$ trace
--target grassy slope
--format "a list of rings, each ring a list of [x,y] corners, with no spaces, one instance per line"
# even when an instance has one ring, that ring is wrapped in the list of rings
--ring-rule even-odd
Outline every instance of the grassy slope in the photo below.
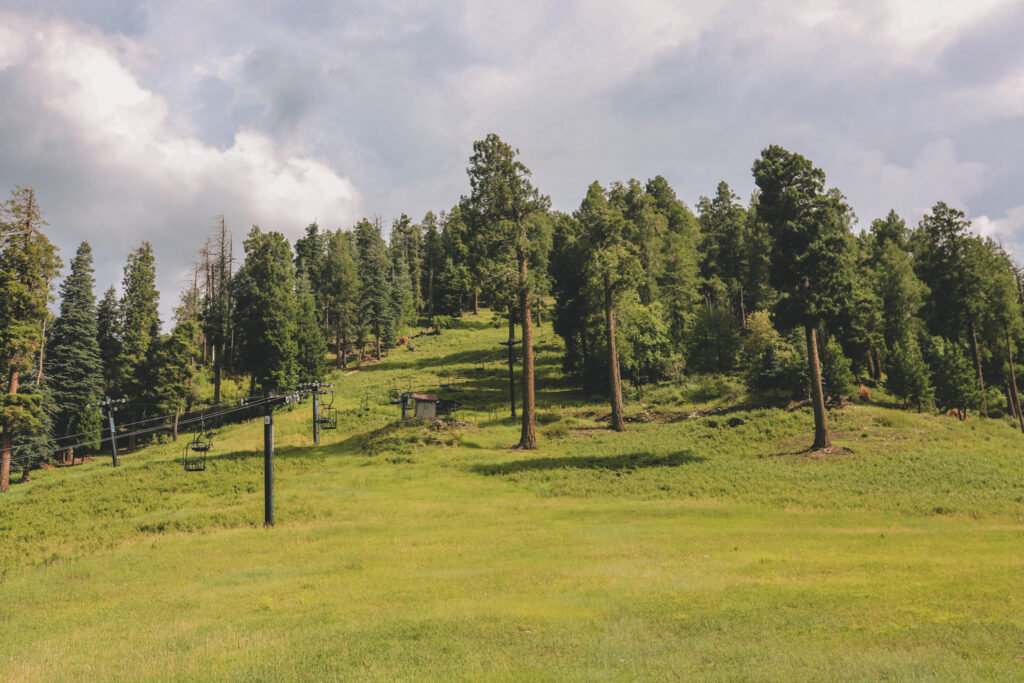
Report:
[[[382,364],[337,379],[342,419],[320,448],[311,448],[307,405],[277,414],[277,528],[262,530],[262,431],[258,422],[222,429],[206,473],[185,474],[171,443],[126,456],[117,472],[103,459],[82,468],[45,472],[0,500],[0,628],[0,679],[186,678],[481,677],[579,678],[694,677],[763,679],[808,678],[1019,678],[1024,675],[1024,614],[1021,549],[1024,538],[1024,475],[1020,434],[1001,420],[966,422],[858,405],[833,414],[837,442],[852,452],[818,460],[801,453],[813,429],[807,411],[756,410],[668,423],[631,424],[627,435],[608,434],[594,419],[607,411],[559,385],[556,341],[547,327],[540,354],[542,449],[530,454],[507,450],[518,439],[517,425],[493,417],[508,388],[497,361],[501,330],[470,322],[467,329],[416,340],[416,352],[399,351]],[[382,404],[392,379],[421,390],[436,387],[441,367],[467,376],[470,427],[453,433],[392,425],[398,408]],[[371,417],[353,415],[366,387],[375,392]],[[694,406],[660,406],[683,414]]]

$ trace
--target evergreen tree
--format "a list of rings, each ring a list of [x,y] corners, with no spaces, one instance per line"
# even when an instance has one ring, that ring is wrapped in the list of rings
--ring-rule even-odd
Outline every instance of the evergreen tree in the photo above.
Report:
[[[702,197],[697,205],[701,230],[701,275],[706,281],[717,280],[723,283],[729,306],[735,313],[741,325],[745,325],[746,310],[745,305],[744,286],[748,280],[749,254],[746,235],[747,221],[746,211],[740,203],[739,197],[732,192],[725,181],[719,183],[714,199]],[[718,302],[708,301],[712,306]]]
[[[160,334],[160,323],[158,310],[159,296],[156,286],[155,260],[150,242],[144,241],[139,248],[129,254],[122,283],[123,294],[119,303],[120,333],[120,348],[115,364],[115,389],[130,401],[142,398],[153,383],[150,373],[155,346]]]
[[[108,392],[112,389],[117,373],[117,361],[121,354],[122,325],[120,315],[118,298],[114,287],[110,286],[107,290],[97,306],[97,341],[102,365],[103,391]]]
[[[909,332],[893,343],[889,358],[885,385],[889,392],[898,397],[916,404],[919,412],[924,405],[932,400],[933,392],[929,369],[922,354],[916,335]]]
[[[218,216],[215,222],[213,234],[209,236],[203,250],[204,262],[201,267],[204,273],[201,324],[197,330],[202,332],[213,356],[214,384],[213,404],[219,404],[221,396],[221,377],[224,370],[229,364],[229,350],[233,336],[231,327],[232,313],[232,299],[233,241],[223,216]],[[206,355],[204,346],[204,361]]]
[[[597,282],[603,301],[611,409],[611,428],[620,432],[625,430],[619,358],[616,345],[615,300],[623,292],[633,288],[643,275],[635,244],[627,240],[625,235],[626,223],[620,211],[610,205],[604,189],[595,181],[590,187],[576,215],[582,229],[580,235],[588,268]]]
[[[393,326],[397,332],[414,323],[416,314],[415,301],[408,265],[404,257],[400,253],[397,260],[393,262],[391,306],[394,317]]]
[[[157,403],[157,408],[160,413],[174,415],[172,430],[172,439],[178,440],[178,422],[181,414],[188,411],[197,398],[197,394],[194,384],[196,347],[194,342],[195,336],[195,323],[190,320],[177,323],[171,333],[157,341],[155,346],[152,394]]]
[[[297,349],[296,336],[295,270],[290,245],[282,234],[275,232],[263,232],[255,225],[244,242],[245,261],[236,276],[233,291],[235,298],[234,314],[237,333],[236,343],[240,370],[251,373],[251,389],[265,394],[288,389],[295,382]]]
[[[424,302],[422,286],[424,254],[423,236],[421,226],[412,222],[404,212],[400,217],[394,221],[390,238],[390,250],[393,268],[397,272],[400,267],[400,261],[404,261],[409,282],[408,289],[413,314],[409,318],[410,324],[416,313],[424,311]],[[401,281],[400,286],[406,290],[406,285]]]
[[[295,332],[297,351],[297,378],[299,382],[322,382],[326,373],[326,351],[324,338],[317,320],[316,307],[311,286],[305,277],[297,277],[295,296],[297,303],[296,311],[297,315]]]
[[[47,418],[42,412],[42,399],[39,386],[21,382],[21,373],[32,368],[44,343],[44,327],[49,315],[47,307],[50,297],[50,288],[60,266],[55,248],[41,231],[45,224],[32,187],[17,186],[9,199],[0,206],[0,234],[6,235],[0,246],[0,362],[3,366],[2,382],[6,381],[7,389],[0,401],[0,493],[9,490],[9,482],[12,445],[15,439],[34,440],[45,430]]]
[[[760,191],[758,215],[768,226],[772,237],[771,266],[771,283],[781,296],[775,306],[775,316],[783,328],[804,327],[815,420],[814,449],[830,446],[822,387],[817,338],[817,327],[827,320],[834,320],[849,297],[851,279],[846,254],[849,229],[849,210],[838,191],[825,191],[825,174],[804,157],[774,145],[764,150],[753,166],[755,181]]]
[[[523,396],[522,429],[519,447],[525,449],[537,448],[536,428],[530,281],[528,268],[531,233],[527,218],[531,213],[548,210],[550,199],[540,194],[530,182],[530,171],[517,158],[519,152],[506,144],[494,133],[482,140],[475,142],[467,173],[470,180],[471,194],[463,199],[462,204],[478,225],[485,226],[486,242],[499,253],[513,253],[519,277],[517,286],[522,330],[523,368]]]
[[[379,223],[372,223],[364,218],[356,227],[356,243],[358,254],[358,273],[362,288],[360,292],[359,303],[361,326],[365,333],[373,334],[376,346],[376,359],[381,360],[381,348],[389,338],[394,337],[394,314],[392,308],[391,266],[386,245],[382,237]]]
[[[70,273],[61,285],[60,296],[60,314],[53,326],[49,341],[47,373],[51,379],[54,416],[54,436],[65,444],[99,439],[101,428],[101,415],[97,409],[86,406],[101,399],[103,391],[103,368],[98,340],[96,300],[93,291],[93,259],[91,246],[83,241],[70,265]],[[68,438],[74,435],[85,435],[84,438]]]
[[[435,310],[435,283],[444,262],[444,254],[441,241],[441,235],[438,229],[437,220],[433,212],[428,211],[422,222],[424,233],[424,258],[423,275],[425,282],[422,286],[421,291],[425,292],[425,309],[428,317],[433,317]]]
[[[337,367],[347,367],[348,344],[358,335],[360,285],[352,233],[338,230],[330,235],[324,273],[330,318],[333,322],[336,347]]]

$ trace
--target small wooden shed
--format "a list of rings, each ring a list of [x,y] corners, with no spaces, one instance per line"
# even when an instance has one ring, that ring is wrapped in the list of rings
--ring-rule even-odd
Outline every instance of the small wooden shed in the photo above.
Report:
[[[437,407],[438,399],[436,395],[432,394],[410,393],[404,393],[400,395],[402,411],[402,418],[433,418],[437,416]]]

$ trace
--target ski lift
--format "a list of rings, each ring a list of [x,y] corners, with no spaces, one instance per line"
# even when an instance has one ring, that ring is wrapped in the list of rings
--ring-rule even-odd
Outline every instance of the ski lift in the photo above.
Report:
[[[212,433],[205,431],[205,420],[201,420],[201,427],[190,442],[186,444],[183,450],[182,462],[184,470],[190,472],[205,471],[206,465],[206,455],[213,448]]]
[[[391,405],[398,405],[402,403],[400,392],[397,385],[397,379],[393,377],[392,382],[392,387],[388,395],[388,403]]]
[[[357,417],[363,417],[369,414],[370,406],[370,397],[369,390],[364,390],[364,392],[361,399],[360,406],[357,412]]]
[[[335,396],[332,390],[330,400],[326,406],[321,405],[317,419],[320,429],[337,429],[337,410],[332,407]]]

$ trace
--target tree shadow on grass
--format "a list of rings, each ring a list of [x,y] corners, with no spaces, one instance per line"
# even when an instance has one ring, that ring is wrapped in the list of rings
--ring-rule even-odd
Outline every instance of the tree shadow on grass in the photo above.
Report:
[[[504,463],[477,465],[470,468],[473,472],[487,476],[506,475],[530,471],[546,471],[564,469],[582,469],[620,471],[632,471],[643,468],[664,467],[673,467],[704,462],[706,457],[694,455],[692,451],[686,450],[673,453],[657,455],[646,451],[610,456],[576,457],[553,458],[549,457],[529,458]]]

